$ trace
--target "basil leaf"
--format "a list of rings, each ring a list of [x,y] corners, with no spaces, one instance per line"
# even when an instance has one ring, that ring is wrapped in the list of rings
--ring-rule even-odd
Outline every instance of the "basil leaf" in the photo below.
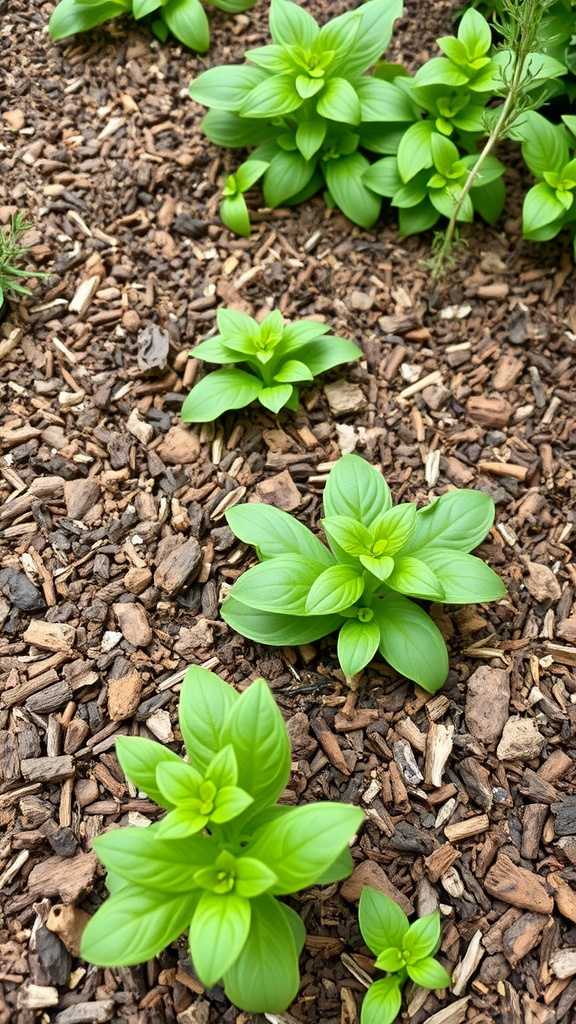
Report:
[[[254,145],[270,139],[279,133],[279,128],[256,119],[242,118],[236,113],[226,110],[219,110],[213,109],[206,114],[202,121],[202,129],[207,138],[215,144],[228,148],[243,148],[250,145]]]
[[[379,0],[371,0],[352,13],[358,16],[358,29],[353,43],[347,50],[341,61],[342,67],[348,77],[366,71],[386,50],[391,39],[394,21],[402,15],[402,0],[390,0],[385,5]],[[340,19],[336,18],[330,23],[333,29],[338,26]],[[341,15],[342,21],[347,15]]]
[[[342,123],[356,125],[360,123],[361,117],[361,109],[359,97],[354,88],[346,79],[335,77],[328,81],[321,94],[317,104],[317,112],[323,117]]]
[[[432,158],[431,139],[435,131],[433,120],[424,120],[410,126],[404,134],[399,144],[397,156],[399,172],[404,182],[408,181],[423,169],[432,166]]]
[[[298,127],[296,134],[296,141],[299,151],[307,162],[317,153],[325,139],[327,128],[325,121],[321,120],[309,120],[301,123]]]
[[[195,346],[191,353],[194,357],[214,363],[228,363],[233,361],[236,357],[235,352],[225,344],[221,335],[219,335],[201,342]]]
[[[363,886],[358,909],[360,927],[364,940],[376,957],[385,949],[392,947],[399,949],[408,948],[403,945],[405,935],[409,928],[409,920],[395,901],[383,893],[369,886]]]
[[[238,369],[221,369],[210,373],[195,385],[183,403],[181,414],[184,422],[210,422],[226,411],[246,407],[254,400],[260,397],[263,387],[262,381],[252,374]]]
[[[336,336],[331,336],[316,340],[310,351],[303,356],[312,375],[316,376],[342,363],[354,361],[362,357],[362,352],[355,344],[343,338]]]
[[[372,532],[360,522],[348,516],[332,516],[322,520],[322,525],[327,537],[347,553],[357,557],[369,551],[374,540]]]
[[[229,1000],[250,1013],[275,1013],[284,1012],[297,996],[299,984],[298,960],[293,932],[284,908],[267,893],[251,901],[251,920],[249,934],[240,955],[224,975],[225,992]]]
[[[410,951],[411,959],[415,960],[429,956],[437,950],[440,944],[441,930],[440,914],[436,911],[421,918],[410,925],[403,938],[404,948]]]
[[[258,399],[263,406],[274,413],[278,413],[290,398],[293,392],[293,388],[291,384],[281,384],[276,386],[263,387],[259,394]]]
[[[440,989],[449,987],[452,980],[450,974],[436,960],[431,957],[427,957],[414,963],[407,965],[407,972],[410,978],[417,984],[432,989]]]
[[[353,84],[360,101],[362,123],[377,122],[410,122],[416,119],[415,107],[411,99],[406,92],[393,84],[379,79],[367,77]]]
[[[301,918],[291,907],[276,900],[275,905],[280,908],[291,930],[293,938],[295,943],[297,956],[301,954],[306,938],[306,930]]]
[[[400,988],[400,980],[397,975],[378,980],[371,985],[364,997],[361,1013],[361,1024],[393,1024],[399,1014],[402,1000]]]
[[[185,45],[199,52],[204,52],[208,50],[210,43],[210,33],[208,20],[201,3],[197,0],[166,0],[161,9],[161,16],[174,36]]]
[[[429,692],[436,692],[445,682],[449,667],[447,651],[442,635],[430,618],[420,607],[403,597],[396,597],[373,600],[371,606],[380,629],[380,652],[396,671],[417,683]]]
[[[306,364],[298,360],[292,359],[282,363],[279,369],[275,372],[274,382],[307,382],[313,380],[313,376]]]
[[[351,566],[337,565],[324,570],[314,581],[308,593],[305,606],[308,613],[315,614],[330,614],[344,610],[355,604],[364,591],[365,581],[362,575]]]
[[[523,208],[523,229],[527,232],[536,231],[548,225],[564,214],[565,210],[563,205],[556,195],[556,191],[545,182],[540,182],[529,190],[525,198]]]
[[[253,90],[262,83],[269,80],[265,71],[255,67],[245,66],[223,66],[209,69],[192,81],[189,90],[191,98],[202,105],[218,110],[233,111],[239,111]]]
[[[221,895],[206,890],[201,896],[190,927],[190,946],[195,969],[201,981],[206,987],[211,988],[233,964],[240,954],[247,940],[250,928],[251,910],[250,900],[232,893]]]
[[[393,590],[412,597],[440,601],[445,600],[445,592],[438,577],[428,564],[412,556],[400,556],[394,558],[394,567],[391,573],[386,579],[386,585]]]
[[[522,156],[528,167],[536,177],[542,177],[545,171],[555,171],[560,174],[569,157],[569,149],[564,128],[558,125],[551,124],[544,116],[533,110],[524,111],[522,117],[521,132],[524,139],[522,146]]]
[[[415,207],[408,209],[400,209],[399,216],[399,225],[401,237],[407,237],[414,234],[422,233],[435,225],[439,218],[439,214],[427,198],[422,203]]]
[[[479,558],[471,555],[453,551],[449,549],[434,549],[425,553],[425,562],[435,575],[444,591],[444,597],[435,599],[443,603],[456,603],[461,604],[478,603],[496,600],[506,595],[506,588],[498,575]]]
[[[297,91],[292,76],[285,74],[271,76],[266,75],[265,79],[251,91],[240,108],[240,115],[255,118],[274,117],[281,117],[297,109],[302,104],[302,100]]]
[[[284,614],[305,616],[307,613],[306,602],[309,590],[316,579],[325,569],[321,563],[311,561],[300,555],[284,555],[255,565],[242,575],[234,584],[229,595],[246,605],[264,611],[278,612]]]
[[[222,730],[222,741],[233,745],[238,765],[238,786],[253,797],[254,802],[249,811],[250,815],[268,804],[273,804],[284,788],[289,778],[291,760],[290,745],[285,723],[267,684],[263,679],[258,679],[247,688],[236,703]],[[252,848],[249,855],[272,865],[276,871],[274,861],[260,857]]]
[[[274,208],[283,203],[306,187],[314,172],[315,166],[314,162],[306,160],[300,152],[280,150],[272,159],[263,179],[263,194],[267,206]]]
[[[229,526],[240,540],[255,547],[261,560],[288,554],[292,554],[304,557],[308,560],[321,564],[323,568],[334,564],[334,558],[324,544],[307,528],[291,515],[273,506],[257,503],[235,505],[225,514]]]
[[[243,636],[260,643],[275,646],[298,645],[312,642],[330,634],[341,625],[342,619],[340,615],[312,616],[298,616],[260,611],[247,606],[229,596],[224,602],[221,609],[222,618],[235,630]]]
[[[236,195],[224,198],[220,205],[219,211],[223,224],[236,234],[242,237],[249,237],[251,232],[251,226],[248,208],[243,195],[239,193]]]
[[[157,837],[155,827],[149,825],[147,828],[133,827],[117,829],[99,836],[94,841],[94,848],[105,867],[138,886],[146,886],[163,893],[186,893],[196,888],[192,880],[193,871],[212,865],[217,847],[212,839],[206,836],[194,836],[186,839],[166,840]]]
[[[179,707],[179,723],[189,760],[204,775],[216,754],[226,745],[222,738],[222,731],[228,716],[239,699],[239,695],[230,684],[200,666],[191,666],[186,673],[182,685]]]
[[[382,199],[364,185],[362,178],[369,165],[368,160],[357,151],[349,155],[327,160],[324,166],[324,172],[329,190],[336,204],[351,221],[367,229],[373,226],[379,217]]]
[[[306,11],[297,5],[286,0],[272,0],[270,8],[270,32],[275,43],[285,47],[295,46],[306,51],[311,49],[319,34],[319,28],[313,17]]]
[[[328,885],[334,882],[343,880],[351,875],[354,868],[354,863],[348,846],[346,846],[339,855],[316,882],[315,885]]]
[[[378,648],[380,640],[380,631],[377,623],[373,620],[366,622],[362,622],[357,619],[347,619],[339,632],[338,641],[338,658],[343,672],[349,677],[356,675],[372,660]]]
[[[414,532],[402,549],[402,555],[409,553],[427,561],[427,555],[430,550],[440,547],[454,551],[460,550],[468,552],[477,546],[485,537],[493,523],[494,515],[494,503],[489,496],[479,491],[469,490],[454,490],[444,494],[428,505],[418,510]]]
[[[61,0],[51,15],[48,26],[50,37],[56,41],[74,34],[92,29],[110,19],[118,16],[130,9],[130,2],[125,0],[117,0],[117,2],[104,2],[88,6],[78,4],[77,0]]]
[[[145,962],[155,956],[179,936],[190,925],[198,900],[198,894],[172,895],[129,885],[108,898],[88,923],[81,939],[81,957],[98,966],[129,966]]]
[[[271,869],[261,862],[251,857],[246,856],[236,859],[236,873],[235,890],[238,895],[251,899],[260,895],[275,884],[277,877]]]
[[[161,806],[170,809],[174,806],[170,801],[165,799],[156,782],[156,769],[161,763],[182,764],[181,759],[173,752],[159,743],[144,738],[121,736],[116,739],[116,753],[121,767],[125,774],[129,778],[153,800]]]
[[[324,491],[324,509],[327,516],[347,516],[360,522],[369,527],[379,514],[392,507],[392,499],[389,487],[380,472],[359,456],[349,454],[340,459],[331,470]]]
[[[395,194],[402,184],[402,180],[399,173],[397,158],[392,156],[382,158],[369,166],[363,175],[363,181],[371,190],[383,196],[390,198]]]

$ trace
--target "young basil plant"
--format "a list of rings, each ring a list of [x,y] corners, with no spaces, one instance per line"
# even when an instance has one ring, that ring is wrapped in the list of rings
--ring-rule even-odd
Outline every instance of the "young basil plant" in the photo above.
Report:
[[[342,363],[353,361],[361,356],[361,351],[351,341],[328,334],[329,327],[314,321],[301,321],[286,325],[278,309],[269,313],[260,324],[245,314],[231,310],[220,310],[216,313],[220,334],[199,344],[190,354],[213,363],[239,364],[239,367],[216,370],[203,378],[192,390],[184,402],[181,413],[184,422],[200,422],[211,421],[226,411],[245,407],[255,400],[275,414],[282,408],[297,409],[300,389],[311,384],[317,375]]]
[[[353,868],[348,844],[364,818],[361,809],[326,801],[295,807],[275,803],[289,780],[291,757],[287,729],[266,682],[260,678],[239,695],[232,686],[200,667],[191,667],[183,680],[178,717],[189,760],[185,761],[155,741],[120,736],[115,749],[127,777],[169,813],[156,824],[111,830],[95,839],[94,848],[108,872],[107,884],[111,894],[88,923],[81,942],[82,958],[102,966],[133,965],[150,959],[187,930],[194,969],[207,989],[222,979],[228,999],[249,1013],[283,1013],[296,996],[299,982],[298,961],[306,933],[298,914],[278,898],[311,885],[332,882],[347,877]]]
[[[406,916],[394,900],[369,886],[365,886],[362,891],[359,906],[359,922],[362,935],[366,943],[376,957],[375,966],[388,974],[385,978],[375,981],[369,988],[362,1005],[361,1024],[392,1024],[400,1011],[402,987],[408,979],[423,987],[431,989],[443,989],[451,984],[451,976],[433,956],[439,948],[441,927],[439,912],[434,912],[410,924]]]
[[[0,311],[4,305],[5,297],[10,294],[32,295],[31,291],[19,283],[19,279],[28,278],[32,276],[41,277],[47,276],[44,272],[23,269],[21,264],[31,246],[22,244],[22,237],[34,226],[30,223],[25,222],[21,213],[17,213],[11,217],[9,226],[4,230],[0,225]]]
[[[369,161],[360,151],[365,131],[377,122],[410,123],[416,114],[412,101],[389,83],[372,78],[367,72],[388,46],[394,21],[402,12],[402,0],[374,0],[319,27],[313,17],[299,5],[285,0],[272,0],[270,14],[272,44],[246,51],[247,65],[210,68],[193,81],[190,87],[191,98],[210,108],[202,127],[209,140],[228,147],[257,146],[250,158],[269,164],[263,175],[264,200],[269,207],[302,202],[325,185],[328,201],[340,207],[347,216],[365,228],[375,223],[380,211],[381,199],[361,182]]]
[[[124,13],[131,13],[136,20],[152,15],[151,28],[155,35],[164,43],[170,33],[184,45],[199,52],[205,52],[210,46],[210,35],[208,19],[200,0],[60,0],[49,21],[49,32],[52,39],[57,40],[91,29]],[[257,0],[204,0],[229,13],[237,13],[251,8]]]
[[[260,561],[236,580],[222,606],[222,617],[238,632],[258,642],[279,646],[309,643],[338,630],[338,658],[345,675],[354,676],[379,652],[397,671],[432,693],[443,685],[448,671],[447,650],[440,631],[422,608],[409,597],[443,603],[469,603],[496,600],[507,592],[498,576],[478,558],[467,554],[483,540],[494,519],[494,504],[488,496],[475,490],[451,490],[418,511],[414,502],[393,506],[389,487],[379,471],[357,455],[346,455],[331,469],[325,489],[323,526],[329,548],[292,516],[266,504],[247,504],[233,507],[225,514],[231,528],[243,542],[254,545]]]
[[[523,135],[522,154],[527,165],[538,180],[525,197],[523,208],[523,233],[526,238],[535,241],[544,241],[554,238],[567,226],[570,230],[576,256],[576,205],[574,201],[576,191],[576,115],[566,115],[562,118],[564,125],[554,125],[536,111],[527,111],[521,129]]]

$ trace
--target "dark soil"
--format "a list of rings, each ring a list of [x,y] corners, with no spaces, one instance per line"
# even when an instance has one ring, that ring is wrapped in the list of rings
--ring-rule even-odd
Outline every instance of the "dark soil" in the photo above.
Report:
[[[269,681],[291,731],[295,767],[286,800],[339,799],[363,805],[368,819],[352,851],[357,866],[352,881],[296,896],[308,933],[299,997],[282,1021],[354,1024],[372,962],[358,932],[356,902],[365,881],[395,895],[409,912],[440,908],[443,918],[442,960],[455,974],[453,994],[407,993],[411,1024],[573,1024],[576,1004],[576,818],[574,806],[576,698],[575,429],[576,298],[567,240],[536,246],[520,239],[521,182],[512,150],[507,211],[499,227],[469,227],[457,264],[435,288],[424,263],[432,237],[400,240],[392,221],[362,232],[317,199],[293,210],[255,212],[252,238],[234,239],[218,219],[218,180],[237,158],[206,143],[199,128],[202,111],[186,97],[189,79],[210,64],[241,60],[244,48],[266,42],[266,3],[234,20],[212,9],[213,48],[206,58],[153,42],[148,30],[125,19],[61,45],[51,44],[45,28],[53,5],[13,0],[0,21],[1,135],[0,221],[21,208],[34,223],[32,259],[51,276],[36,282],[34,298],[12,306],[0,329],[0,478],[2,545],[0,552],[0,887],[3,897],[0,1022],[245,1023],[218,988],[206,993],[196,978],[183,941],[140,969],[98,970],[77,959],[77,930],[104,896],[103,878],[91,849],[93,837],[113,823],[144,823],[156,810],[127,785],[113,752],[118,732],[153,736],[180,751],[176,697],[185,666],[200,662],[241,687],[260,674]],[[261,647],[233,634],[219,617],[219,600],[254,558],[225,526],[224,507],[255,497],[278,504],[312,527],[319,521],[323,481],[331,463],[352,449],[383,469],[396,500],[426,501],[453,486],[481,488],[497,502],[496,524],[479,553],[504,577],[509,596],[495,605],[431,610],[450,648],[451,673],[443,691],[431,699],[376,660],[350,691],[338,669],[334,637],[298,650]],[[188,350],[213,328],[220,304],[255,314],[277,305],[288,318],[314,316],[363,346],[364,359],[346,374],[335,372],[307,393],[297,416],[250,409],[203,428],[182,428],[178,410],[199,369]],[[412,3],[393,44],[393,58],[415,63],[432,53],[434,36],[450,31],[451,3]],[[167,583],[162,561],[192,537],[203,549],[196,575]],[[339,13],[349,5],[310,0],[312,13]]]

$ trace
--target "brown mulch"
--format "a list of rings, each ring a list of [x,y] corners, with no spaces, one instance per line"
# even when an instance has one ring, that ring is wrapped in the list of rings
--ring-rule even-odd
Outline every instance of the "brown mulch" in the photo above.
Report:
[[[519,172],[510,170],[508,212],[496,230],[475,223],[456,267],[434,288],[424,263],[431,237],[401,241],[390,219],[364,233],[317,199],[297,209],[255,213],[252,238],[234,239],[218,220],[217,181],[236,158],[205,143],[198,127],[202,112],[185,97],[189,81],[202,67],[241,59],[244,48],[266,42],[266,4],[233,20],[212,8],[213,48],[205,58],[153,42],[146,30],[125,19],[59,46],[50,43],[45,26],[53,5],[14,0],[0,11],[0,70],[7,86],[0,100],[0,221],[22,208],[35,223],[33,256],[49,277],[36,283],[34,298],[12,306],[0,330],[0,676],[0,883],[4,914],[0,930],[0,1022],[207,1024],[245,1022],[218,989],[203,992],[182,942],[140,969],[98,970],[77,959],[78,930],[105,893],[91,841],[106,826],[150,819],[155,809],[126,783],[113,751],[118,733],[150,735],[180,750],[176,697],[185,666],[195,661],[239,685],[261,674],[271,683],[293,739],[294,772],[285,800],[340,799],[361,804],[368,818],[353,851],[357,869],[350,881],[294,897],[308,930],[300,994],[289,1013],[299,1022],[354,1024],[371,961],[357,929],[356,900],[365,881],[396,896],[408,912],[443,912],[443,961],[454,971],[455,989],[443,1001],[420,989],[408,997],[412,1024],[573,1024],[576,1007],[576,675],[575,357],[576,311],[572,262],[565,239],[537,247],[520,238]],[[326,470],[344,452],[353,450],[381,467],[396,498],[424,502],[450,486],[482,488],[497,502],[496,523],[480,552],[505,579],[509,596],[496,605],[431,609],[450,646],[451,674],[442,692],[431,698],[376,660],[349,691],[337,666],[334,637],[296,650],[261,647],[233,634],[218,616],[219,601],[253,557],[225,526],[224,510],[255,495],[317,525]],[[182,428],[177,412],[199,369],[188,350],[213,328],[219,304],[255,313],[277,304],[288,319],[314,315],[363,346],[364,360],[345,375],[336,371],[305,395],[299,414],[274,417],[254,408],[201,428]],[[433,37],[450,30],[451,3],[420,6],[412,0],[394,43],[393,57],[413,62],[433,51]],[[308,5],[318,15],[328,6],[316,0]]]

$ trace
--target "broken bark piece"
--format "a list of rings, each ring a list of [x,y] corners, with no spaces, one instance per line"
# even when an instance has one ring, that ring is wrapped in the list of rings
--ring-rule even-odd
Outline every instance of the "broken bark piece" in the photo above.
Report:
[[[28,878],[27,892],[12,902],[22,908],[30,905],[39,898],[50,898],[58,897],[65,903],[73,903],[82,898],[92,888],[98,869],[98,861],[95,854],[79,852],[69,859],[55,856],[44,859],[33,868]]]
[[[121,602],[113,604],[113,610],[124,638],[135,647],[146,647],[151,643],[153,635],[145,608],[137,602]]]
[[[167,370],[170,344],[170,336],[168,332],[156,324],[147,324],[139,333],[137,337],[138,353],[138,367],[143,376],[153,376],[162,374]]]
[[[444,768],[452,750],[453,742],[454,726],[450,723],[447,727],[442,724],[432,723],[427,734],[426,749],[425,774],[424,779],[425,783],[437,788],[441,787]]]
[[[543,914],[551,914],[554,905],[552,897],[550,896],[542,879],[533,872],[515,865],[511,859],[504,854],[499,854],[496,861],[487,874],[485,880],[485,887],[490,894],[513,906]]]
[[[465,989],[470,979],[478,967],[485,953],[485,950],[482,944],[482,932],[478,929],[472,937],[465,954],[463,960],[458,963],[452,974],[452,984],[451,989],[453,994],[457,996],[461,994]]]
[[[180,592],[186,585],[192,581],[199,570],[202,560],[202,551],[197,540],[192,538],[173,549],[159,564],[154,575],[154,584],[171,596]]]
[[[565,752],[559,749],[555,749],[550,755],[544,763],[538,768],[537,773],[539,777],[552,784],[563,777],[574,765],[573,759]]]
[[[553,872],[548,876],[547,880],[554,892],[554,898],[559,911],[565,917],[576,924],[576,892],[567,880],[563,878],[559,873]]]
[[[149,586],[152,582],[153,577],[149,567],[141,568],[135,568],[129,570],[123,580],[126,590],[136,595],[143,593]]]
[[[329,404],[331,412],[336,416],[345,415],[358,412],[366,407],[366,399],[359,385],[342,380],[328,384],[326,384],[323,389]]]
[[[310,721],[310,726],[324,752],[332,765],[348,777],[351,773],[337,739],[334,735],[325,721],[320,718],[315,718]]]
[[[474,422],[484,427],[499,428],[506,426],[509,422],[515,409],[505,398],[482,396],[471,396],[466,403],[466,415]]]
[[[527,574],[523,581],[526,588],[535,601],[540,602],[550,601],[554,602],[560,599],[561,593],[561,588],[558,580],[556,576],[548,566],[526,560],[525,565],[527,570]]]
[[[550,956],[550,966],[556,977],[561,979],[570,977],[576,974],[576,948],[572,947],[557,950]]]
[[[494,789],[488,769],[473,757],[467,757],[460,762],[460,775],[469,795],[483,810],[488,811],[492,807],[494,796]]]
[[[380,713],[377,709],[368,708],[360,709],[355,708],[348,714],[338,711],[335,717],[334,727],[337,732],[347,732],[359,729],[365,729],[369,725],[378,720]]]
[[[115,1003],[113,999],[109,998],[95,1001],[85,1002],[79,1002],[72,1005],[59,1012],[54,1019],[56,1024],[105,1024],[113,1018],[115,1010]]]
[[[140,674],[132,664],[125,657],[119,656],[115,660],[110,671],[108,679],[108,710],[110,717],[114,721],[121,721],[132,716],[136,711],[140,702],[143,684]]]
[[[521,780],[518,785],[519,791],[536,802],[542,803],[553,804],[558,798],[558,792],[556,788],[547,782],[536,772],[531,769],[527,768],[524,772]]]
[[[74,520],[81,521],[90,512],[101,496],[101,488],[98,479],[92,477],[65,481],[64,494],[68,516]]]
[[[32,620],[23,635],[24,641],[41,649],[56,652],[70,653],[74,645],[76,637],[76,629],[68,623],[53,623],[40,620]]]
[[[503,952],[511,966],[515,967],[520,960],[537,945],[539,944],[542,932],[546,924],[550,919],[547,915],[536,913],[525,913],[506,930],[502,937],[502,946]]]
[[[453,824],[446,825],[444,831],[447,839],[451,842],[455,842],[486,831],[489,827],[490,822],[488,815],[484,814],[468,818]]]
[[[350,902],[357,902],[365,885],[369,885],[393,899],[408,916],[414,913],[414,907],[411,901],[391,882],[383,868],[372,860],[366,860],[356,866],[351,877],[344,881],[340,891],[343,898]]]
[[[477,739],[488,744],[494,743],[498,740],[507,721],[510,696],[510,671],[481,665],[468,679],[465,713],[466,724],[471,734]]]
[[[461,855],[459,851],[453,847],[450,843],[446,843],[434,850],[424,861],[426,872],[431,882],[435,883],[453,864]]]
[[[567,795],[557,803],[553,804],[551,809],[555,817],[555,833],[559,836],[567,836],[576,835],[576,795]]]
[[[293,511],[302,504],[302,497],[287,468],[280,473],[260,481],[256,484],[256,495],[260,501],[274,506],[288,512]]]
[[[21,760],[21,771],[24,778],[27,782],[55,783],[70,777],[74,772],[74,761],[71,755],[62,755],[54,757],[40,757]]]
[[[533,803],[525,806],[523,814],[523,823],[521,847],[521,855],[527,859],[534,860],[538,857],[544,824],[548,815],[549,809],[546,804],[538,803]]]

